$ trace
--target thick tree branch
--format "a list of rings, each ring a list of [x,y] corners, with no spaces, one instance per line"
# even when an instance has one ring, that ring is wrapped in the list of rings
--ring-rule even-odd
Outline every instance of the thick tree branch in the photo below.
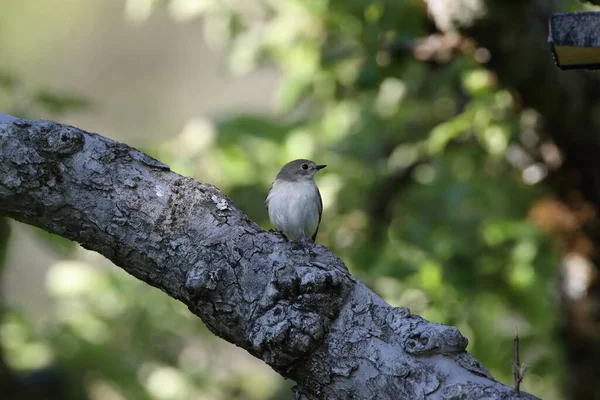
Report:
[[[487,370],[465,351],[467,340],[454,328],[429,322],[403,308],[393,308],[349,275],[342,261],[324,247],[316,244],[306,248],[265,231],[234,207],[230,200],[213,186],[180,176],[163,164],[136,150],[98,135],[53,122],[14,120],[3,123],[0,117],[0,215],[5,215],[79,242],[86,248],[99,252],[129,273],[184,303],[217,335],[241,347],[266,362],[282,375],[297,381],[297,397],[308,399],[450,399],[516,399],[513,389],[494,381]],[[521,398],[536,398],[523,393]]]

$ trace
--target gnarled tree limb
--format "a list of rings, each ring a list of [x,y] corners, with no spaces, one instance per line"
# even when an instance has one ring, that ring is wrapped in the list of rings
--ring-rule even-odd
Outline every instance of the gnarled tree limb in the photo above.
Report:
[[[0,213],[78,242],[86,248],[99,252],[129,273],[184,303],[217,335],[243,348],[298,384],[295,389],[299,399],[516,399],[513,389],[496,382],[482,365],[465,351],[467,341],[456,328],[429,322],[403,308],[391,307],[349,274],[341,260],[322,246],[291,243],[262,229],[236,208],[227,197],[216,188],[176,174],[165,165],[126,145],[68,126],[46,121],[9,120],[0,118]],[[522,398],[534,399],[532,395],[522,394]]]

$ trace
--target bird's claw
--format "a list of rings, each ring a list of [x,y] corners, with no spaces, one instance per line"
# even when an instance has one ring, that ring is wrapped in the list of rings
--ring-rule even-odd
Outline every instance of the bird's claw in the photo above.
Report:
[[[299,240],[298,241],[303,247],[308,248],[312,247],[314,243],[311,238],[310,238],[306,236],[300,236]]]
[[[269,229],[269,232],[272,233],[280,235],[285,241],[289,241],[288,237],[282,232],[275,229]]]
[[[304,236],[300,236],[294,243],[294,248],[297,250],[302,250],[304,253],[309,254],[311,249],[314,244],[314,243],[311,238]]]

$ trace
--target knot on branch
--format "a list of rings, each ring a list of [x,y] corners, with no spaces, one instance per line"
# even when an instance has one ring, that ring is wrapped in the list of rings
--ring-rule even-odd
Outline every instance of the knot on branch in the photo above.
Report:
[[[310,351],[323,336],[325,332],[325,321],[317,314],[298,310],[289,304],[280,304],[267,312],[256,320],[252,334],[252,347],[261,354],[263,360],[277,369],[286,367]]]
[[[494,379],[493,378],[489,371],[478,361],[474,357],[464,351],[463,353],[453,355],[453,359],[461,366],[470,372],[476,375],[490,379]]]
[[[84,142],[84,135],[82,131],[73,127],[49,122],[40,123],[32,127],[31,124],[25,121],[14,122],[15,126],[20,129],[27,129],[27,138],[39,152],[54,154],[64,156],[75,154],[83,148]]]
[[[225,271],[218,265],[211,269],[204,261],[198,261],[188,272],[186,277],[185,288],[186,292],[193,298],[197,298],[202,296],[203,292],[215,290]]]
[[[392,330],[396,332],[400,332],[403,325],[411,315],[410,310],[405,307],[393,307],[388,313],[386,317],[386,321]]]
[[[410,354],[425,354],[434,352],[443,353],[459,353],[465,351],[469,341],[454,327],[431,323],[427,323],[420,317],[413,315],[410,317],[411,323],[403,325],[401,329],[403,331],[403,348]]]
[[[35,210],[36,215],[53,210],[61,209],[65,205],[64,190],[56,190],[63,183],[65,168],[61,160],[64,156],[76,152],[83,147],[83,133],[75,128],[58,125],[46,121],[33,123],[26,121],[18,120],[3,128],[5,135],[0,135],[0,152],[4,155],[0,161],[0,192],[3,188],[7,198],[6,202],[15,210],[24,203],[23,198],[34,199],[44,205]],[[26,196],[17,201],[8,196]]]
[[[431,323],[427,322],[417,315],[411,315],[409,308],[399,307],[394,307],[386,314],[386,321],[388,325],[393,331],[401,334],[403,346],[406,351],[411,354],[424,354],[432,352],[453,353],[461,353],[466,350],[469,341],[454,327]]]
[[[261,355],[262,359],[278,370],[291,368],[291,364],[305,356],[317,346],[326,333],[333,320],[337,317],[351,286],[347,275],[337,269],[323,269],[317,266],[308,266],[294,267],[289,265],[276,263],[276,269],[272,280],[266,288],[262,315],[255,320],[251,333],[251,344],[254,351]]]

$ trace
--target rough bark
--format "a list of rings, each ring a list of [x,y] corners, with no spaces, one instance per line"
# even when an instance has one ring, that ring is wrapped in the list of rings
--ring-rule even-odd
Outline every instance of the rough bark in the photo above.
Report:
[[[497,74],[500,82],[514,90],[524,107],[535,109],[543,118],[543,133],[549,136],[560,149],[564,160],[562,166],[546,183],[553,191],[554,197],[562,201],[562,208],[569,211],[568,218],[576,222],[561,232],[566,257],[561,268],[560,298],[565,323],[561,331],[566,347],[565,387],[567,396],[572,399],[600,399],[600,365],[597,361],[600,357],[600,270],[600,233],[599,227],[600,193],[600,110],[597,105],[600,91],[600,75],[587,71],[562,71],[555,66],[547,40],[549,18],[563,6],[562,1],[532,0],[507,1],[503,0],[426,0],[431,14],[441,31],[457,31],[472,38],[481,46],[490,50],[491,58],[487,66]],[[584,291],[569,291],[569,281],[584,286]],[[553,218],[553,213],[547,213],[546,218]]]
[[[393,308],[351,276],[340,259],[319,244],[288,242],[278,235],[265,231],[235,207],[229,199],[215,187],[173,173],[167,166],[136,150],[98,135],[53,122],[16,120],[0,116],[0,215],[7,216],[79,242],[86,248],[99,252],[129,273],[184,303],[217,335],[259,357],[282,375],[297,382],[295,390],[299,399],[516,399],[513,389],[498,383],[481,364],[465,351],[467,341],[456,328],[429,322],[403,308]],[[536,398],[525,393],[521,398]]]

